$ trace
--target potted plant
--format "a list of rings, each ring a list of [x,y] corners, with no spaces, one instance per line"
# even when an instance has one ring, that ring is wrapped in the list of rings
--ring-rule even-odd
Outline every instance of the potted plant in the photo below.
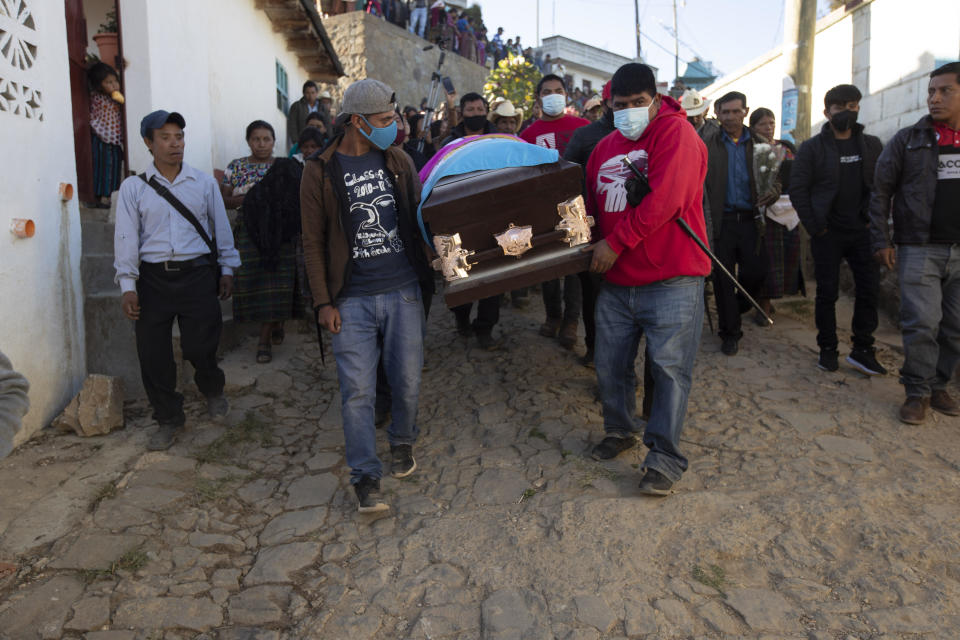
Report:
[[[98,47],[101,59],[115,68],[118,68],[117,58],[119,53],[118,30],[116,7],[107,12],[105,21],[99,26],[97,34],[92,36]]]

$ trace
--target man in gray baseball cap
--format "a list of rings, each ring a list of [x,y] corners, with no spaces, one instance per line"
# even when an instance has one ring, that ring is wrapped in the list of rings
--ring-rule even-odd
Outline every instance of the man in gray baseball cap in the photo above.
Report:
[[[395,93],[389,86],[371,78],[353,83],[344,93],[338,122],[344,128],[322,154],[307,160],[301,183],[301,208],[305,265],[320,326],[331,333],[341,393],[345,451],[361,513],[389,509],[380,499],[381,463],[376,454],[375,402],[378,364],[381,360],[392,392],[391,422],[387,430],[391,453],[390,475],[397,478],[407,477],[417,469],[412,450],[419,430],[416,420],[423,357],[424,301],[432,292],[432,276],[415,221],[421,186],[411,159],[394,142],[397,136]]]

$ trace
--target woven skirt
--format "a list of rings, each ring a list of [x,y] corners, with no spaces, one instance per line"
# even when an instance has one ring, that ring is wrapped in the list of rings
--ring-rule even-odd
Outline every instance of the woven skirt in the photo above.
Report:
[[[96,197],[108,197],[120,187],[123,158],[122,147],[104,142],[95,134],[91,133],[94,187],[94,193]]]
[[[237,221],[235,241],[241,260],[241,267],[236,271],[233,295],[234,322],[270,322],[283,321],[299,315],[302,309],[297,274],[296,242],[289,242],[282,245],[275,270],[269,270],[264,267],[258,250],[248,234],[241,217]]]
[[[801,266],[801,243],[800,226],[795,227],[792,231],[777,222],[767,219],[765,227],[765,241],[769,265],[768,273],[760,297],[771,299],[794,295],[800,292],[802,287]]]

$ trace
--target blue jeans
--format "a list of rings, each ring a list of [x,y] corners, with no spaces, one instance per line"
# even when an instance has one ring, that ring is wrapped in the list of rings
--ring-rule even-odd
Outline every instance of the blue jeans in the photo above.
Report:
[[[904,363],[900,371],[900,381],[909,396],[929,397],[932,391],[944,390],[960,362],[960,245],[930,244],[926,245],[897,245],[897,257],[901,303],[900,319],[904,352]]]
[[[678,449],[691,386],[693,367],[701,336],[704,310],[704,279],[700,277],[678,277],[644,286],[623,287],[604,282],[597,297],[595,362],[604,417],[604,428],[608,435],[626,437],[639,431],[635,395],[635,360],[640,337],[645,333],[647,354],[651,361],[654,390],[650,419],[643,434],[643,441],[649,450],[644,465],[661,473],[674,482],[678,481],[689,464]]]
[[[427,8],[414,8],[411,13],[409,29],[410,33],[414,33],[423,39],[427,22]]]
[[[387,430],[390,445],[414,444],[419,430],[416,422],[423,357],[423,342],[425,330],[425,317],[419,284],[413,283],[394,291],[377,295],[345,298],[338,306],[341,318],[341,332],[332,336],[332,345],[336,361],[341,394],[343,426],[346,446],[345,458],[351,469],[351,482],[356,483],[363,476],[382,477],[382,465],[376,454],[376,431],[374,421],[378,361],[382,351],[384,368],[392,394],[392,421]]]

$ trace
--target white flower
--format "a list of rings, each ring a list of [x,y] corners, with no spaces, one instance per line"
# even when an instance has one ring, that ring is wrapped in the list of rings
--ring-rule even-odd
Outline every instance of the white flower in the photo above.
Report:
[[[760,172],[763,173],[767,171],[768,169],[769,168],[765,166],[761,166],[759,169]]]

